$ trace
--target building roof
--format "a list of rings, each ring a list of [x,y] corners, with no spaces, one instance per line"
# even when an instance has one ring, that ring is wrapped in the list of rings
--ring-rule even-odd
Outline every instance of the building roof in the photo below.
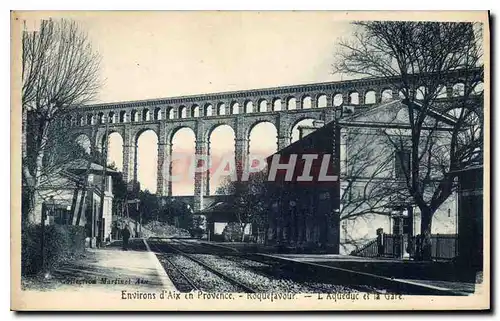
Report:
[[[75,172],[79,173],[87,171],[87,167],[91,173],[102,173],[103,169],[104,169],[103,166],[94,162],[91,163],[89,168],[88,160],[82,159],[78,159],[72,161],[68,163],[66,169]],[[116,175],[119,173],[118,172],[108,167],[106,169],[106,174],[109,175]]]
[[[294,142],[284,148],[269,156],[267,159],[269,162],[274,154],[278,154],[307,153],[307,147],[311,149],[315,149],[316,152],[319,152],[318,147],[318,143],[333,138],[333,131],[335,124],[336,123],[333,121],[319,128],[313,132]],[[305,148],[306,144],[308,146]],[[330,147],[333,148],[333,145]]]
[[[221,201],[219,202],[215,202],[215,203],[200,211],[201,214],[208,214],[216,212],[229,212],[233,211],[236,207],[230,202],[225,201]]]
[[[238,210],[237,206],[231,201],[220,201],[222,202],[217,202],[198,212],[198,214],[204,215],[207,219],[207,221],[212,222],[239,222],[237,214]]]

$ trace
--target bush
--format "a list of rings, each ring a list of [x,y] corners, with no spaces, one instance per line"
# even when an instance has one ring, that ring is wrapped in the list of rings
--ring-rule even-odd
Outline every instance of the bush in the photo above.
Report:
[[[181,237],[190,238],[191,234],[187,230],[173,226],[163,222],[151,221],[144,225],[142,231],[142,237]]]
[[[205,236],[206,238],[206,234],[204,229],[202,228],[195,228],[190,230],[191,236],[194,238],[198,238],[200,239],[204,237]]]
[[[224,239],[224,241],[235,242],[240,242],[242,239],[242,232],[241,225],[237,223],[229,222],[225,227],[222,233],[222,235]]]
[[[46,269],[52,269],[58,264],[65,260],[70,259],[76,255],[82,254],[85,250],[85,228],[80,226],[56,225],[45,226],[44,239],[44,265]],[[39,273],[43,268],[42,264],[41,245],[41,225],[22,226],[21,262],[22,275],[27,275]]]

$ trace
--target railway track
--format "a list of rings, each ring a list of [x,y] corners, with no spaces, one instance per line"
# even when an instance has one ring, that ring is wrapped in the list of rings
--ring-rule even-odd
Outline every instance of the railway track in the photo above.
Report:
[[[251,293],[255,293],[256,290],[219,269],[193,256],[192,253],[188,253],[169,243],[174,243],[183,244],[183,241],[173,240],[168,243],[162,243],[162,247],[170,249],[167,254],[166,251],[156,244],[152,244],[152,248],[157,252],[161,254],[161,258],[164,260],[163,264],[166,269],[169,269],[168,265],[173,266],[170,270],[171,277],[179,291],[183,292],[187,292],[195,290],[206,290],[206,287],[200,286],[194,281],[192,277],[184,273],[183,269],[173,262],[172,255],[178,255],[191,261],[197,264],[205,269],[233,286],[238,292]],[[180,276],[181,280],[178,279]]]
[[[249,259],[247,255],[226,247],[221,247],[194,241],[176,240],[169,240],[168,243],[163,243],[164,250],[170,253],[176,253],[189,257],[189,259],[203,266],[208,266],[211,271],[241,288],[248,293],[256,292],[261,293],[269,292],[298,293],[304,292],[311,293],[319,293],[348,292],[353,290],[351,287],[321,282],[311,281],[311,277],[306,277],[301,281],[295,281],[300,277],[293,271],[277,268],[276,260],[272,264],[268,262],[258,262],[264,260],[253,258]]]
[[[181,249],[184,253],[191,254],[202,254],[223,255],[232,255],[241,254],[236,250],[231,248],[218,246],[213,244],[205,243],[193,240],[171,239],[171,245],[175,246],[176,249]]]
[[[174,280],[172,280],[175,284],[176,288],[181,292],[188,292],[200,290],[194,281],[184,273],[182,269],[178,267],[175,263],[172,262],[169,254],[163,254],[160,261],[164,267],[167,273]],[[162,253],[161,249],[154,243],[150,243],[150,247],[157,253]]]
[[[162,250],[154,246],[166,259],[173,255],[181,256],[200,266],[234,286],[240,292],[245,292],[249,293],[270,291],[322,293],[341,292],[367,292],[382,293],[448,295],[465,295],[458,292],[436,287],[352,270],[344,268],[333,267],[315,263],[288,259],[273,255],[240,253],[229,248],[193,241],[175,239],[162,244]],[[180,267],[176,269],[181,273],[170,272],[171,278],[182,278],[183,271]],[[169,263],[176,267],[175,262],[170,259]],[[191,286],[196,287],[196,282]]]

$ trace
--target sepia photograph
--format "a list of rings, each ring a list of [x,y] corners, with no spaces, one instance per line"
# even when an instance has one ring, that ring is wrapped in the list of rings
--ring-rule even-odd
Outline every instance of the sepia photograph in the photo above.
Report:
[[[424,12],[364,11],[11,11],[11,310],[243,311],[382,310],[490,310],[490,18],[487,11]]]

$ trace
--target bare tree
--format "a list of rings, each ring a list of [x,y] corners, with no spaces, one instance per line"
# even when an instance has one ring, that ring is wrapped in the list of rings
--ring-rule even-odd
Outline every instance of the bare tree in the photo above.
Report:
[[[373,214],[385,214],[388,207],[387,194],[387,184],[380,184],[390,178],[388,173],[392,171],[392,158],[384,151],[379,149],[379,146],[375,143],[377,139],[375,136],[377,133],[365,128],[350,127],[352,128],[346,128],[343,132],[346,147],[345,156],[345,164],[342,165],[342,188],[343,192],[341,196],[341,219],[346,219],[368,213]]]
[[[48,177],[49,168],[58,163],[53,160],[58,157],[57,144],[53,137],[60,137],[61,133],[57,123],[63,120],[64,112],[77,107],[91,100],[95,95],[99,87],[98,75],[100,60],[99,55],[93,51],[86,34],[81,31],[76,22],[62,19],[57,21],[49,20],[42,21],[38,31],[24,31],[22,41],[22,100],[23,122],[23,151],[22,168],[23,190],[28,203],[24,217],[27,223],[38,223],[35,207],[40,187],[43,183],[44,177]],[[51,155],[46,154],[50,151]]]
[[[340,220],[342,226],[352,223],[353,224],[359,220],[367,221],[372,220],[374,215],[391,215],[391,207],[393,203],[393,197],[399,190],[394,187],[395,183],[392,178],[393,162],[392,155],[385,144],[380,143],[381,137],[377,130],[354,126],[344,126],[341,131],[341,173]],[[352,234],[347,228],[344,232],[344,237],[340,242],[342,247],[349,252],[362,246],[369,240],[373,239],[373,235],[366,239]]]
[[[482,151],[482,118],[483,96],[476,91],[483,78],[483,70],[482,25],[473,23],[440,22],[373,21],[353,23],[357,28],[353,38],[340,40],[334,72],[360,77],[372,76],[384,78],[396,88],[408,109],[407,126],[400,135],[395,134],[387,135],[386,131],[380,132],[395,149],[404,149],[410,152],[410,164],[401,163],[401,167],[404,171],[404,182],[402,186],[419,209],[421,214],[421,231],[422,239],[421,255],[422,259],[430,259],[431,251],[431,231],[433,214],[452,193],[456,187],[456,171]],[[461,84],[454,89],[453,98],[443,99],[447,84],[453,79]]]

